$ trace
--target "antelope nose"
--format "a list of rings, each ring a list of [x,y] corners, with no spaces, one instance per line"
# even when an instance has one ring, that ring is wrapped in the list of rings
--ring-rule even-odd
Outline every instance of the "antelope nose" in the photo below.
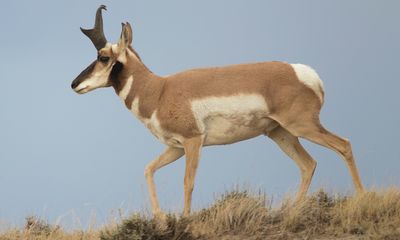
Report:
[[[77,81],[73,81],[71,84],[71,88],[73,89],[77,87],[78,86],[78,82]]]

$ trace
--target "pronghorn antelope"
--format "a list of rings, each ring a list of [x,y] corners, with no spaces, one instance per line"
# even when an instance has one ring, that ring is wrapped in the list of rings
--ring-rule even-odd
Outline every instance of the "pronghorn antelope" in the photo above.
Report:
[[[317,163],[301,145],[297,138],[301,137],[335,151],[343,158],[350,172],[358,193],[364,190],[352,153],[350,142],[331,133],[322,126],[319,120],[319,113],[324,101],[323,85],[317,73],[308,66],[300,64],[290,64],[283,62],[266,62],[189,70],[165,77],[157,76],[146,67],[137,53],[131,46],[132,40],[132,30],[129,23],[122,24],[122,33],[117,44],[108,43],[103,32],[102,11],[107,8],[103,5],[97,8],[94,29],[80,29],[94,44],[98,52],[98,58],[84,70],[71,84],[72,89],[81,95],[99,87],[112,87],[131,112],[162,142],[167,145],[166,151],[146,167],[145,174],[150,194],[152,211],[155,216],[162,215],[157,197],[153,176],[156,170],[186,155],[186,165],[184,181],[184,215],[189,215],[196,171],[198,165],[202,146],[229,144],[262,135],[270,137],[291,158],[297,163],[301,173],[301,181],[296,199],[300,200],[306,195]]]

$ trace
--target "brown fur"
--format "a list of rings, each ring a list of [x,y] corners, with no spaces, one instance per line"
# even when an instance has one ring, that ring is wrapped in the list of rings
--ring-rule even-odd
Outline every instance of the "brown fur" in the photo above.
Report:
[[[235,65],[223,67],[196,69],[183,72],[163,78],[152,74],[141,62],[134,58],[128,58],[128,62],[124,68],[119,79],[122,87],[130,75],[134,76],[134,81],[131,91],[124,102],[129,109],[135,97],[139,97],[140,101],[139,110],[142,117],[149,118],[153,112],[157,110],[162,127],[170,132],[176,133],[188,138],[200,135],[198,128],[191,110],[190,101],[211,96],[229,96],[241,93],[245,94],[258,93],[264,97],[271,112],[271,117],[279,122],[280,116],[287,118],[296,118],[288,122],[296,121],[298,114],[303,112],[318,113],[321,107],[321,103],[315,93],[299,81],[293,69],[289,64],[281,62],[270,62]],[[121,88],[116,88],[118,94]]]

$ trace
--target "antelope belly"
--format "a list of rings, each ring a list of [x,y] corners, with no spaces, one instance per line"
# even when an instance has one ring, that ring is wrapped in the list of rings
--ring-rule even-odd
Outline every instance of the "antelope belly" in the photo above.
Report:
[[[234,96],[220,97],[209,97],[192,101],[192,109],[197,121],[197,124],[200,130],[205,136],[204,145],[228,144],[254,137],[264,133],[274,122],[274,121],[268,118],[268,108],[264,98],[260,95],[256,94],[239,94]]]
[[[224,115],[218,116],[214,116],[207,119],[204,123],[206,131],[205,132],[205,136],[204,145],[209,145],[228,144],[252,138],[265,133],[265,131],[273,122],[273,120],[266,118],[258,118],[256,114],[251,114],[244,117],[240,115],[228,116]],[[252,122],[252,125],[247,125],[248,121]]]

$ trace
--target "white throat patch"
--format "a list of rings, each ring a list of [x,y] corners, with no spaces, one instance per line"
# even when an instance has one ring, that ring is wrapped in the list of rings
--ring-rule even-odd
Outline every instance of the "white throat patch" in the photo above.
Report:
[[[130,76],[127,80],[123,88],[122,89],[119,93],[120,94],[118,94],[122,101],[125,101],[131,89],[133,81],[133,76]]]

